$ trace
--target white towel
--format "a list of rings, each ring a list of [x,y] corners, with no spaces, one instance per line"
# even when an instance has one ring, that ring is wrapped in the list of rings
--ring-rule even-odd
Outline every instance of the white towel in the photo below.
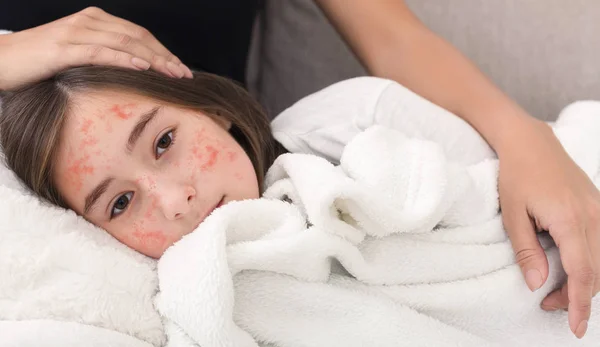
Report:
[[[447,161],[440,144],[406,137],[399,131],[375,126],[357,136],[345,147],[340,166],[333,166],[322,158],[301,154],[286,154],[277,159],[267,176],[268,188],[264,198],[228,204],[217,210],[195,231],[167,250],[158,263],[159,293],[156,306],[167,321],[167,334],[174,336],[169,346],[258,346],[264,344],[283,346],[596,346],[600,340],[600,315],[594,310],[587,336],[579,342],[569,330],[566,312],[544,312],[539,306],[543,298],[565,280],[557,249],[546,235],[540,237],[550,261],[550,275],[546,285],[532,294],[524,282],[498,213],[497,160],[491,157],[472,165],[462,165]],[[598,185],[600,156],[600,102],[581,102],[566,108],[553,128],[571,156]],[[600,306],[596,298],[593,308]],[[442,123],[429,126],[443,127]]]
[[[71,347],[94,344],[81,344],[86,340],[105,346],[121,346],[134,337],[156,347],[164,345],[165,337],[161,318],[154,308],[153,301],[157,288],[156,261],[143,256],[121,244],[105,232],[69,211],[42,203],[23,188],[8,169],[0,162],[0,346],[52,346]],[[72,335],[60,339],[61,331],[69,330]],[[111,335],[103,330],[115,331]]]
[[[82,346],[91,347],[152,347],[154,346],[128,335],[113,330],[100,328],[94,326],[81,324],[72,322],[63,322],[56,320],[24,320],[20,321],[0,321],[1,347],[78,347]]]

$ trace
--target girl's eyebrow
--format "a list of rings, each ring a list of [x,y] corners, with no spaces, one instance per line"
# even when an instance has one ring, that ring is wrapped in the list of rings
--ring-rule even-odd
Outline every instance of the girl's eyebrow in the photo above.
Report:
[[[162,107],[157,106],[142,115],[136,124],[133,128],[129,136],[126,147],[126,152],[130,155],[136,145],[138,140],[141,136],[149,123],[153,120]]]
[[[86,196],[85,200],[84,213],[82,214],[86,215],[97,202],[101,196],[105,193],[107,189],[110,184],[114,179],[113,177],[108,177],[101,182],[98,186],[96,186],[92,192]]]

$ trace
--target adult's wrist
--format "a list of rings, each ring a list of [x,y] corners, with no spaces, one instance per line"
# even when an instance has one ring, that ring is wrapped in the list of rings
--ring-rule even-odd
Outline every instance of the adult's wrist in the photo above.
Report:
[[[500,158],[521,153],[522,151],[533,150],[538,146],[546,146],[557,141],[557,140],[551,128],[548,124],[529,115],[524,112],[522,114],[508,115],[505,120],[498,123],[497,130],[492,136],[493,140],[490,144],[494,149]]]

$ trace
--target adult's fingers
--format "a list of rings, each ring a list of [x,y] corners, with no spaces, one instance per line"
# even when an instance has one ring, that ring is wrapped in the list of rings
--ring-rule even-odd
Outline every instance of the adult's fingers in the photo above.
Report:
[[[170,76],[179,78],[183,76],[185,72],[178,66],[171,62],[169,62],[163,57],[157,54],[141,42],[126,34],[106,31],[99,31],[86,28],[77,28],[69,41],[73,44],[82,45],[96,45],[106,47],[116,51],[127,53],[144,61],[144,65],[150,66],[154,69]]]
[[[561,288],[554,291],[547,296],[542,302],[541,307],[545,310],[550,311],[554,311],[560,309],[567,310],[569,305],[568,288],[568,283],[565,283]]]
[[[569,231],[564,228],[559,230],[549,230],[559,248],[562,263],[566,273],[568,275],[569,323],[571,329],[578,338],[582,338],[587,330],[587,325],[591,312],[591,305],[596,277],[585,231],[577,228]]]
[[[515,254],[517,262],[521,269],[530,290],[534,291],[540,288],[546,282],[548,275],[548,263],[546,255],[537,238],[534,225],[525,208],[510,213],[506,211],[503,212],[504,223],[506,224],[507,232],[511,241]]]
[[[116,16],[110,14],[96,7],[89,7],[84,10],[74,15],[72,20],[78,18],[75,16],[84,17],[80,22],[80,26],[97,31],[112,32],[126,37],[122,39],[127,43],[129,37],[136,40],[147,47],[153,52],[153,56],[149,61],[153,69],[160,71],[169,75],[178,77],[185,76],[189,78],[193,77],[191,70],[176,56],[172,53],[163,45],[146,29],[136,24]],[[144,57],[145,60],[149,58]]]
[[[117,66],[127,68],[131,68],[139,70],[145,70],[149,68],[150,64],[128,53],[116,50],[100,45],[69,45],[66,49],[64,58],[69,66],[92,65],[102,65]]]
[[[102,25],[103,30],[105,30],[124,33],[145,43],[158,54],[163,56],[168,60],[178,64],[182,62],[163,45],[145,28],[127,20],[113,15],[95,7],[89,7],[81,12],[104,23],[90,23],[90,25]],[[94,30],[100,30],[98,27]]]

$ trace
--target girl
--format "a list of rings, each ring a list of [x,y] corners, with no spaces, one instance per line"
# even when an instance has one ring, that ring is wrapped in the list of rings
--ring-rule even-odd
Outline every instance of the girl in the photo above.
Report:
[[[0,137],[8,165],[31,190],[44,199],[59,206],[72,209],[94,224],[102,227],[121,242],[146,255],[157,258],[173,243],[194,229],[213,209],[230,201],[258,197],[265,172],[282,148],[272,137],[268,120],[258,104],[240,87],[224,78],[205,73],[197,73],[193,79],[172,79],[151,71],[137,72],[132,70],[101,67],[81,67],[59,73],[53,78],[9,94],[3,99]]]

